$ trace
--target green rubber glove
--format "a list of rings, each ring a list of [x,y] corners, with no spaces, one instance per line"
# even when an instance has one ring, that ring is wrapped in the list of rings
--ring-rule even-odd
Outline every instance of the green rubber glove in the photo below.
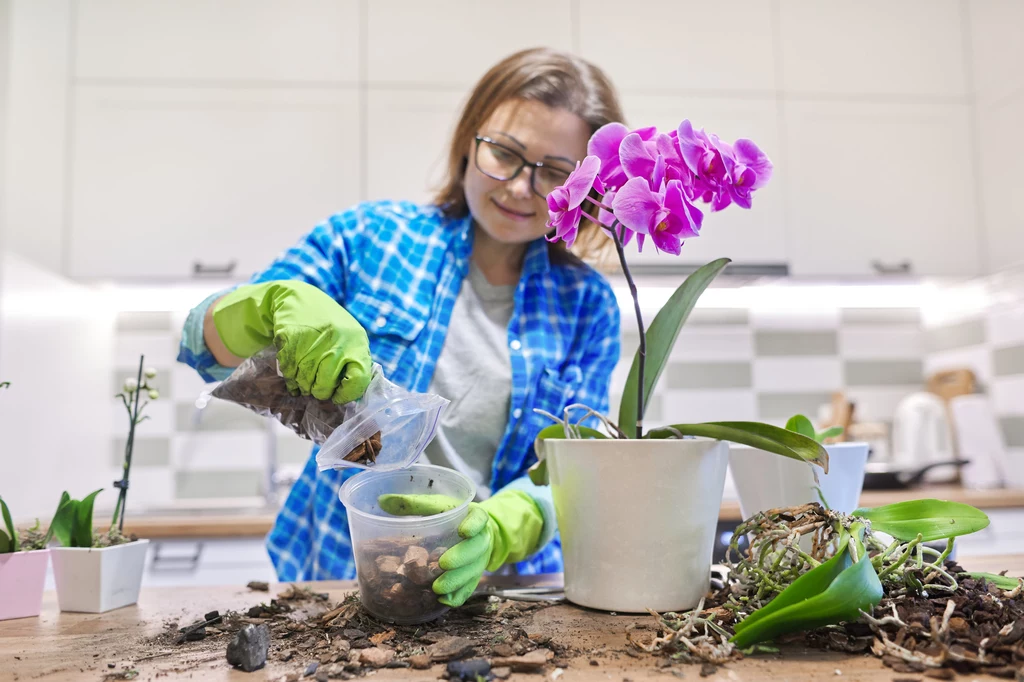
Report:
[[[453,607],[460,607],[473,594],[485,570],[493,572],[506,563],[515,563],[523,560],[536,550],[543,528],[543,516],[537,505],[527,493],[517,490],[499,492],[484,502],[470,504],[469,512],[457,530],[462,541],[446,551],[439,559],[439,566],[444,572],[436,578],[432,586],[441,603]],[[457,507],[459,503],[456,499],[441,495],[383,495],[378,498],[380,508],[390,514],[401,516],[431,516]]]
[[[338,403],[352,402],[362,396],[370,382],[372,365],[367,334],[357,321],[331,297],[320,289],[306,282],[286,280],[241,286],[216,302],[212,315],[219,336],[229,351],[239,357],[248,358],[273,343],[277,347],[279,368],[291,391]]]

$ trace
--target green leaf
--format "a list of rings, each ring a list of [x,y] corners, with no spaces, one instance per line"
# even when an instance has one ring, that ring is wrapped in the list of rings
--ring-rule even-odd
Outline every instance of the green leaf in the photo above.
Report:
[[[1021,578],[1014,577],[981,572],[969,572],[969,576],[976,579],[983,579],[995,585],[1003,590],[1012,590],[1017,587]]]
[[[838,437],[844,433],[844,428],[840,426],[835,426],[827,429],[822,432],[817,434],[816,439],[820,442],[832,438]]]
[[[883,596],[883,589],[871,561],[865,557],[842,570],[823,591],[813,594],[810,588],[819,587],[825,580],[819,577],[807,583],[807,587],[798,584],[800,580],[828,566],[827,562],[806,573],[795,581],[768,605],[769,607],[791,590],[797,588],[798,594],[788,600],[788,604],[762,617],[741,630],[738,626],[737,632],[730,641],[741,649],[788,633],[812,630],[828,625],[858,620],[861,610],[870,612]],[[828,578],[835,567],[830,567],[821,573]],[[847,548],[840,556],[849,555]]]
[[[76,501],[71,500],[69,495],[66,491],[62,495],[58,507],[50,524],[48,535],[55,537],[60,544],[65,547],[72,547],[72,537],[75,513]]]
[[[805,415],[798,414],[789,419],[785,427],[786,429],[816,440],[816,432],[812,423]]]
[[[95,497],[103,490],[99,489],[88,495],[79,502],[75,511],[74,518],[73,535],[72,539],[75,547],[91,547],[93,542],[93,509]]]
[[[909,541],[915,539],[919,533],[925,542],[970,534],[989,526],[989,519],[985,513],[975,507],[962,503],[931,499],[922,499],[896,503],[879,507],[858,509],[853,514],[870,521],[873,530],[882,532],[902,541]]]
[[[849,535],[845,535],[835,555],[827,561],[801,575],[769,603],[735,625],[735,632],[739,633],[774,613],[824,592],[846,568],[853,563],[847,548],[849,541]]]
[[[700,436],[752,446],[765,451],[818,465],[827,473],[828,469],[828,452],[819,442],[798,433],[770,425],[754,422],[709,422],[698,424],[677,424],[663,429],[654,429],[647,434],[647,438],[665,438],[674,437],[676,430],[683,435]]]
[[[9,537],[5,542],[0,539],[0,553],[16,552],[19,551],[18,533],[14,526],[10,513],[5,501],[0,496],[0,513],[2,513],[4,524],[7,530]]]
[[[646,355],[643,393],[645,410],[654,391],[655,386],[665,367],[670,353],[683,326],[699,298],[717,275],[731,262],[729,258],[721,258],[703,266],[687,277],[654,318],[646,332]],[[634,357],[622,397],[619,412],[618,426],[628,438],[636,438],[639,361],[639,348]]]

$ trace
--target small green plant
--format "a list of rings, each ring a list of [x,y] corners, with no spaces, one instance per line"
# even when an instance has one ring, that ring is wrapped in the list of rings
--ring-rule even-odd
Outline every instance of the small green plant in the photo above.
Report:
[[[820,444],[829,439],[842,435],[844,431],[843,427],[837,426],[831,427],[822,431],[816,431],[810,419],[800,413],[790,418],[785,427],[788,430],[798,433],[816,441]]]
[[[95,497],[100,493],[102,489],[98,489],[80,500],[72,499],[67,491],[63,492],[56,512],[51,522],[47,537],[54,536],[63,547],[94,547],[93,509]]]

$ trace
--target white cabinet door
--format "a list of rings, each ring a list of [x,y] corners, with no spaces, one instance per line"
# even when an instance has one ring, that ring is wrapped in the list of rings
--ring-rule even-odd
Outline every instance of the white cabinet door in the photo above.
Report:
[[[464,96],[462,92],[431,90],[414,93],[404,90],[375,90],[368,92],[367,140],[368,148],[366,173],[369,200],[403,200],[425,202],[430,201],[446,170],[449,142],[462,107]]]
[[[435,86],[469,88],[495,63],[517,51],[538,46],[567,50],[571,49],[572,31],[570,0],[519,0],[513,4],[502,2],[481,2],[477,0],[374,0],[366,2],[367,20],[367,78],[372,85]]]
[[[730,257],[736,265],[784,265],[787,260],[783,206],[783,186],[787,169],[782,162],[776,99],[731,99],[683,96],[627,95],[623,98],[627,121],[634,127],[654,125],[665,132],[675,129],[685,117],[697,128],[704,128],[730,141],[740,138],[753,139],[778,166],[769,185],[755,194],[753,209],[747,210],[732,205],[721,213],[710,213],[710,207],[702,203],[697,204],[705,214],[701,236],[685,243],[679,256],[658,253],[648,241],[642,253],[637,253],[632,245],[626,248],[628,262],[661,266],[684,265],[701,265],[717,258]]]
[[[70,275],[77,277],[188,277],[197,262],[208,268],[236,262],[234,274],[243,277],[260,268],[331,212],[348,207],[359,198],[359,133],[358,96],[355,90],[135,88],[78,86],[75,96],[70,236]]]
[[[782,80],[780,87],[788,93],[841,94],[862,94],[960,96],[967,95],[962,29],[961,3],[956,0],[860,0],[856,2],[823,2],[819,0],[782,0],[779,4],[779,51]]]
[[[875,263],[886,269],[907,262],[915,275],[973,275],[979,272],[980,259],[967,106],[951,104],[875,104],[840,102],[785,102],[786,183],[785,187],[790,261],[795,275],[863,275],[876,273]]]
[[[772,94],[776,86],[771,13],[772,4],[763,0],[736,0],[712,3],[705,0],[631,0],[627,8],[614,0],[579,0],[580,53],[604,69],[622,92],[675,92],[691,90]]]
[[[359,36],[358,0],[174,0],[91,0],[76,4],[76,77],[85,79],[172,80],[203,81],[241,80],[268,83],[354,83],[358,76]]]

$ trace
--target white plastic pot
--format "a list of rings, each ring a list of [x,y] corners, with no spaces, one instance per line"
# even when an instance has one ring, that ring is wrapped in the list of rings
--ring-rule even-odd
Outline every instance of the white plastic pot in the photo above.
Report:
[[[850,442],[825,445],[829,455],[829,474],[824,474],[820,467],[815,466],[819,483],[815,483],[811,465],[744,445],[730,444],[730,470],[737,489],[743,519],[749,518],[759,511],[782,507],[796,506],[812,502],[821,502],[815,487],[819,487],[830,508],[845,513],[852,513],[859,505],[869,447],[867,443]]]
[[[546,459],[561,537],[567,599],[582,606],[614,612],[640,613],[649,608],[659,611],[681,611],[694,608],[709,589],[711,561],[727,465],[728,446],[723,442],[709,439],[661,440],[551,440],[537,443],[541,458]]]
[[[102,613],[136,603],[139,595],[149,540],[139,540],[129,543],[103,548],[51,548],[51,554],[60,611]]]
[[[4,620],[39,616],[40,612],[49,555],[49,550],[26,551],[0,554],[0,621]]]

